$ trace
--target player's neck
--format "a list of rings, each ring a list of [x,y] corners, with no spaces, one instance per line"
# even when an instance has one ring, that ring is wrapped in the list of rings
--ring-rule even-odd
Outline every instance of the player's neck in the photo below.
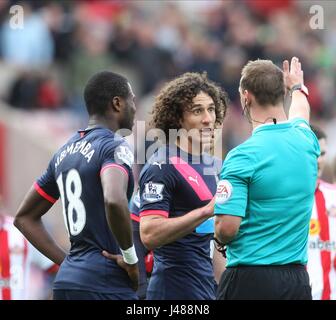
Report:
[[[269,106],[264,107],[256,106],[250,109],[250,113],[252,122],[252,126],[253,130],[259,126],[263,124],[270,124],[274,123],[274,124],[288,120],[286,114],[282,105],[277,105],[279,106]]]
[[[103,127],[111,130],[115,132],[120,129],[120,127],[116,121],[112,121],[115,119],[108,119],[101,117],[97,115],[92,115],[94,116],[90,116],[88,124],[87,129],[91,129],[97,127]]]
[[[198,156],[204,153],[209,153],[209,150],[207,150],[211,148],[206,148],[206,145],[198,144],[194,143],[194,144],[187,138],[180,138],[176,140],[175,143],[181,150],[189,154],[193,155]]]

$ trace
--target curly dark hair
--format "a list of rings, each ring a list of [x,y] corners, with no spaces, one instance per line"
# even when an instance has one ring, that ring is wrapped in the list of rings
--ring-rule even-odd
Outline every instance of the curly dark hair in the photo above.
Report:
[[[217,126],[222,124],[225,116],[228,103],[228,97],[226,92],[208,78],[206,73],[195,73],[187,72],[167,83],[160,91],[156,98],[152,113],[153,117],[151,123],[151,127],[157,128],[163,130],[167,137],[169,136],[169,129],[181,129],[180,121],[185,110],[191,107],[193,98],[202,91],[210,96],[213,100],[215,105],[216,121]]]

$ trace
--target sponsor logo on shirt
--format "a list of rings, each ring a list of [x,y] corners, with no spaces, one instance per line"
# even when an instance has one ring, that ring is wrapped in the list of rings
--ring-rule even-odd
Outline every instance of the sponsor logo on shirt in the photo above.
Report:
[[[335,252],[336,250],[336,242],[334,241],[323,241],[318,238],[315,240],[310,240],[308,246],[309,244],[309,249],[315,249],[315,250]]]
[[[318,220],[316,219],[311,219],[310,222],[310,227],[309,234],[312,236],[319,235],[320,233],[320,224]]]
[[[218,204],[222,204],[229,200],[232,194],[233,188],[231,184],[228,180],[220,180],[218,183],[217,187],[216,196],[216,203]]]
[[[162,191],[163,193],[164,185],[159,183],[155,183],[150,181],[149,183],[145,183],[145,189],[143,195],[143,199],[147,201],[148,202],[152,202],[150,203],[161,201],[163,198]]]
[[[191,176],[188,176],[188,180],[194,182],[195,183],[199,186],[198,178],[197,174],[195,177]]]
[[[160,171],[162,169],[161,165],[162,166],[163,163],[164,165],[164,161],[158,162],[156,161],[152,163],[153,166],[156,165],[160,168]]]

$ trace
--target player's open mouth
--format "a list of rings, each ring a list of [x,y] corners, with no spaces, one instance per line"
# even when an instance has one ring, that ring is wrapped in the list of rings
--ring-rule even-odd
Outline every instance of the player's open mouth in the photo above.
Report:
[[[209,128],[204,128],[200,130],[202,136],[209,136],[213,134],[213,129]]]

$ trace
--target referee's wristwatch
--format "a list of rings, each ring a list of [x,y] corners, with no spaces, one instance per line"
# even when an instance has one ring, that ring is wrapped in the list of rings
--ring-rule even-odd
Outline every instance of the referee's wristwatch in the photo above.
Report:
[[[292,96],[292,94],[295,90],[299,90],[300,91],[308,98],[309,94],[308,89],[304,84],[297,84],[295,85],[291,88],[289,94],[290,92],[290,96]]]

